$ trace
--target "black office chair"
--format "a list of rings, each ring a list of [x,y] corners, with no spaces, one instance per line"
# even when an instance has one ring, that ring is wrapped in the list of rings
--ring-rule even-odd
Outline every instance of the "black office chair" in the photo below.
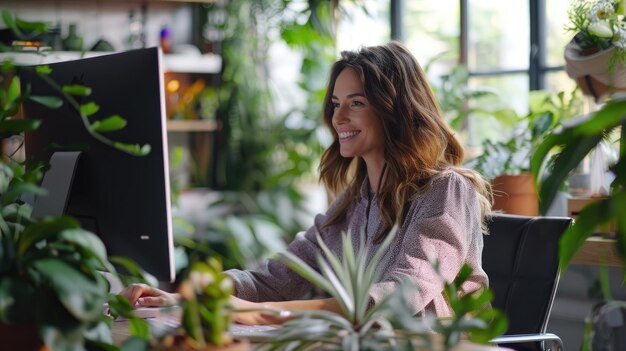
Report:
[[[556,334],[546,333],[547,325],[559,278],[558,242],[562,234],[572,223],[572,218],[554,217],[531,217],[511,215],[493,214],[488,223],[490,233],[484,237],[484,246],[482,258],[483,267],[489,278],[490,286],[495,296],[492,306],[502,310],[508,318],[509,326],[504,336],[492,340],[493,342],[519,351],[536,350],[547,350],[558,351],[563,350],[562,341]]]

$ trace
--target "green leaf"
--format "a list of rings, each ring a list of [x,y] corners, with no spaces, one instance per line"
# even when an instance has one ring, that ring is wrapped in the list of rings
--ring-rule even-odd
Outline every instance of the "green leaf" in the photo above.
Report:
[[[387,249],[395,237],[398,230],[398,226],[396,223],[391,229],[382,243],[381,243],[376,252],[371,259],[369,264],[365,270],[364,277],[369,277],[372,281],[377,277],[375,273],[377,266],[376,262],[380,262]]]
[[[93,233],[81,228],[65,229],[59,234],[59,239],[63,240],[78,246],[84,250],[91,253],[101,261],[107,261],[107,253],[104,244],[100,238]]]
[[[287,251],[286,251],[279,254],[281,260],[297,273],[309,281],[316,286],[325,291],[328,292],[332,291],[332,286],[325,278],[312,268],[300,258]]]
[[[353,300],[346,290],[343,281],[339,278],[335,272],[322,256],[318,256],[318,266],[332,288],[327,292],[337,300],[346,315],[351,321],[356,322],[354,319],[353,321],[355,308]]]
[[[584,120],[584,122],[576,126],[576,133],[584,135],[594,135],[601,134],[604,130],[616,127],[626,120],[626,100],[617,100],[615,101],[611,101],[607,103],[599,110],[592,114],[591,118]]]
[[[2,17],[4,22],[6,26],[12,30],[12,31],[18,38],[23,39],[24,35],[18,27],[17,28],[16,22],[14,18],[11,13],[7,10],[3,10],[2,13]]]
[[[4,324],[15,324],[31,322],[35,319],[36,311],[36,306],[32,303],[36,293],[34,286],[28,281],[18,278],[10,276],[0,277],[0,322]]]
[[[16,119],[18,120],[10,119],[5,120],[0,120],[0,129],[4,132],[16,133],[29,132],[35,130],[40,126],[41,122],[40,120],[30,119]]]
[[[58,259],[50,258],[45,258],[33,262],[33,266],[50,284],[52,288],[63,305],[76,319],[83,321],[96,321],[102,316],[102,307],[106,300],[106,296],[107,292],[99,285],[97,281],[91,280],[73,267]]]
[[[544,141],[537,149],[531,160],[532,171],[536,182],[540,177],[541,168],[543,164],[544,160],[552,149],[557,146],[564,146],[560,153],[555,157],[553,166],[551,172],[541,181],[539,190],[540,208],[541,213],[545,213],[549,207],[564,181],[569,175],[572,170],[579,165],[584,158],[602,139],[602,134],[598,135],[584,136],[576,135],[573,128],[567,128],[559,134],[554,134],[547,137]]]
[[[335,255],[327,246],[319,234],[317,231],[316,235],[317,241],[325,256],[318,256],[318,262],[326,278],[335,286],[335,290],[342,298],[347,309],[348,315],[352,315],[354,312],[354,296],[351,292],[353,289],[351,282],[350,271],[344,270],[340,258]],[[352,246],[349,234],[343,232],[342,237],[344,249],[352,251]],[[348,253],[346,257],[351,257]],[[324,265],[327,269],[322,269]]]
[[[73,218],[63,216],[65,217],[52,217],[41,220],[29,225],[24,233],[20,237],[17,247],[17,251],[19,255],[23,255],[32,245],[45,239],[59,235],[60,232],[66,229],[79,228],[79,223]]]
[[[49,65],[38,65],[40,66],[36,66],[35,69],[38,74],[46,75],[50,75],[52,72],[52,70]]]
[[[622,157],[617,163],[610,168],[611,171],[615,174],[616,178],[615,181],[614,179],[615,184],[620,184],[621,186],[626,188],[626,158]]]
[[[0,215],[6,219],[12,220],[16,220],[21,217],[22,219],[26,218],[30,218],[32,211],[31,207],[26,204],[13,203],[3,207],[0,211]]]
[[[70,95],[77,96],[89,96],[91,93],[91,89],[88,87],[82,85],[78,85],[74,84],[76,85],[64,85],[62,88],[63,92]]]
[[[112,263],[123,267],[130,276],[129,277],[123,276],[120,277],[125,284],[127,285],[133,282],[141,282],[147,284],[151,286],[157,286],[158,282],[155,277],[151,275],[144,270],[133,260],[127,257],[111,256],[107,259]]]
[[[560,270],[564,272],[575,255],[585,242],[586,239],[592,234],[598,225],[605,223],[612,217],[612,199],[604,199],[589,204],[583,208],[573,226],[569,227],[563,234],[559,242],[559,252]]]
[[[142,338],[136,337],[132,337],[132,335],[129,339],[125,340],[120,349],[120,351],[148,351],[151,349],[150,345],[148,341]]]
[[[198,300],[188,300],[183,303],[183,313],[181,323],[188,335],[196,341],[197,341],[200,346],[204,346],[204,340],[201,325],[200,317],[198,311]]]
[[[4,106],[5,110],[7,108],[19,97],[20,93],[20,87],[19,80],[18,76],[14,76],[11,81],[6,92],[6,96],[4,104],[3,108]]]
[[[92,102],[88,102],[90,103],[80,105],[80,114],[84,116],[90,116],[98,112],[100,107],[96,103]]]
[[[150,153],[151,149],[150,145],[148,144],[141,146],[137,144],[130,144],[119,142],[113,142],[113,146],[118,149],[125,152],[135,156],[144,156]]]
[[[44,33],[48,31],[48,24],[44,22],[38,21],[26,21],[18,17],[15,17],[15,22],[18,27],[22,29],[27,30],[31,32],[35,32],[32,34],[39,34]]]
[[[44,325],[40,327],[40,334],[43,341],[51,350],[72,351],[79,351],[84,350],[84,341],[83,332],[85,328],[82,325],[78,327],[70,328],[66,326],[60,326],[49,324],[51,325]]]
[[[470,340],[477,343],[489,343],[490,340],[496,337],[503,335],[506,331],[508,327],[508,321],[505,315],[501,311],[494,309],[488,309],[481,312],[478,316],[479,318],[488,322],[488,325],[484,328],[474,329],[470,328],[468,331]]]
[[[63,100],[57,97],[51,96],[30,96],[30,100],[31,100],[38,103],[51,109],[56,109],[60,108],[63,104]]]
[[[127,123],[125,119],[118,115],[114,115],[102,120],[94,122],[91,126],[92,130],[100,132],[106,132],[119,130],[125,127]]]
[[[464,264],[455,278],[455,284],[459,286],[466,281],[471,274],[472,272],[472,268],[468,264]]]
[[[147,340],[151,339],[150,329],[148,323],[144,320],[140,318],[131,318],[129,321],[129,330],[131,335],[137,337]]]
[[[97,345],[103,349],[100,351],[117,351],[117,348],[111,350],[112,345],[113,341],[111,330],[111,326],[107,322],[111,322],[103,316],[101,320],[96,324],[87,326],[87,329],[83,333],[83,337],[88,341],[87,345],[92,343]]]
[[[11,203],[18,201],[19,198],[25,194],[43,195],[47,195],[47,191],[40,187],[35,184],[24,182],[13,179],[11,182],[9,187],[6,192],[0,198],[0,205],[6,206]]]

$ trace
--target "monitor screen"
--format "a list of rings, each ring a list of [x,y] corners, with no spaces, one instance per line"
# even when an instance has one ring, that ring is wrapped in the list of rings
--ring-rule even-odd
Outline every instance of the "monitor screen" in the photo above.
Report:
[[[161,281],[174,281],[173,244],[170,205],[167,140],[160,49],[148,48],[58,63],[50,64],[52,79],[60,85],[79,84],[92,88],[90,96],[78,98],[80,104],[92,101],[99,105],[98,113],[88,118],[98,120],[117,114],[127,120],[126,126],[120,130],[102,133],[113,140],[133,144],[150,144],[151,150],[147,156],[134,156],[100,142],[88,133],[78,113],[66,103],[60,108],[54,110],[32,102],[25,104],[23,112],[26,118],[40,119],[42,123],[37,130],[26,134],[25,139],[26,158],[47,163],[54,159],[41,185],[49,191],[49,198],[44,201],[35,200],[33,216],[60,215],[43,204],[64,196],[68,199],[61,212],[79,220],[84,228],[94,232],[102,239],[110,256],[125,256],[133,259],[145,270]],[[31,95],[60,95],[30,69],[19,74],[22,87],[31,86]],[[65,165],[68,151],[80,150],[74,173]],[[67,178],[74,178],[70,186]],[[60,189],[67,186],[67,192]]]

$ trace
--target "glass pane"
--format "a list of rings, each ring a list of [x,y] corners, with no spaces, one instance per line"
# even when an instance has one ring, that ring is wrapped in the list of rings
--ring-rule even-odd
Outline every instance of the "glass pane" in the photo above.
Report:
[[[473,90],[485,90],[495,92],[499,98],[497,102],[489,102],[489,104],[498,106],[497,110],[490,106],[478,106],[482,110],[493,110],[494,114],[484,113],[477,113],[470,116],[467,144],[470,146],[476,146],[481,144],[483,140],[490,139],[494,141],[500,141],[509,136],[506,131],[511,130],[510,125],[515,119],[513,115],[497,113],[503,108],[508,108],[513,109],[518,116],[527,114],[529,99],[528,95],[529,85],[528,76],[525,74],[517,74],[513,75],[507,75],[483,77],[471,77],[469,81],[469,88]]]
[[[571,0],[546,0],[547,26],[546,25],[547,45],[547,55],[546,62],[547,66],[560,66],[564,65],[564,59],[563,55],[565,46],[574,35],[565,30],[566,25],[569,25],[568,15],[567,15],[570,5]]]
[[[459,54],[459,37],[460,33],[459,22],[459,0],[440,0],[436,2],[425,0],[404,1],[405,7],[403,14],[405,41],[407,45],[423,67],[431,81],[438,81],[442,75],[448,74],[457,63]]]
[[[550,72],[546,74],[546,89],[553,92],[557,92],[564,91],[569,93],[577,86],[574,80],[568,77],[565,71],[558,71],[556,72]]]
[[[529,64],[529,12],[528,1],[477,0],[468,0],[468,42],[468,64],[471,71],[481,71],[501,69],[527,69]]]
[[[366,0],[357,2],[341,2],[342,11],[337,32],[337,47],[339,51],[344,50],[356,50],[361,46],[369,46],[386,44],[390,39],[390,0]],[[367,13],[363,10],[362,6],[365,6]]]

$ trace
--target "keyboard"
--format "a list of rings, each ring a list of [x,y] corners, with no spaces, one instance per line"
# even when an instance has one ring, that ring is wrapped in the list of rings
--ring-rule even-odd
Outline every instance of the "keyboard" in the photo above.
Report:
[[[280,328],[280,325],[248,325],[233,323],[230,328],[230,333],[234,339],[244,339],[253,342],[261,342],[270,340],[274,338],[277,334]]]
[[[182,307],[178,306],[171,306],[169,307],[139,307],[133,310],[134,315],[145,320],[149,324],[152,335],[158,338],[165,335],[173,333],[181,324]],[[248,325],[233,323],[229,330],[234,339],[245,340],[253,342],[261,342],[273,339],[276,335],[280,326],[278,325]],[[125,322],[124,318],[118,318],[115,322]]]

